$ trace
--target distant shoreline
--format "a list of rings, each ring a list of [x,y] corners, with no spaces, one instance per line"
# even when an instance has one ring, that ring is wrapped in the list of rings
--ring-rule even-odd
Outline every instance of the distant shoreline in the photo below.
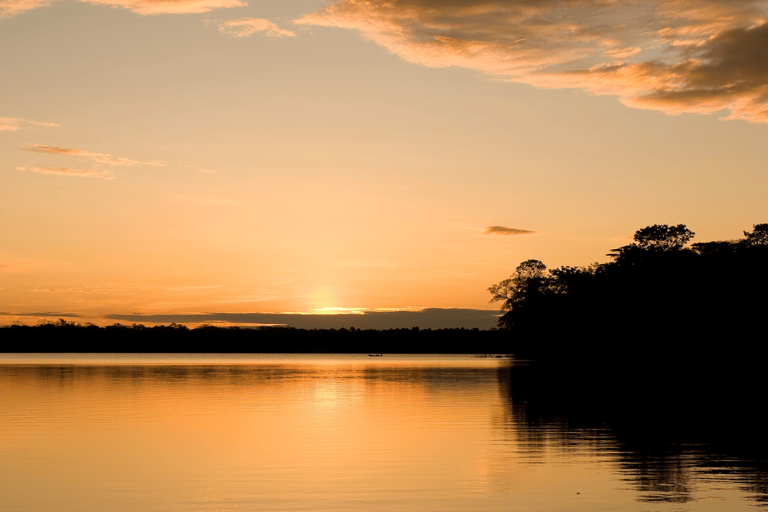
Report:
[[[183,313],[161,314],[106,314],[92,319],[75,313],[55,312],[21,313],[0,312],[0,322],[9,326],[14,323],[28,324],[56,322],[60,320],[82,324],[93,323],[102,327],[115,323],[131,325],[163,326],[173,324],[181,324],[191,328],[205,326],[253,328],[264,327],[287,327],[299,329],[339,329],[346,328],[383,330],[419,327],[423,329],[477,329],[486,330],[496,328],[501,312],[497,309],[443,308],[425,308],[397,310],[361,310],[357,312],[335,312],[331,314],[305,313],[265,313],[261,312],[239,313]]]
[[[252,328],[203,326],[193,329],[178,324],[150,327],[135,324],[131,326],[117,324],[105,327],[70,323],[62,320],[57,323],[47,323],[34,326],[17,325],[0,328],[0,353],[189,353],[296,354],[300,353],[399,354],[508,354],[509,334],[503,331],[472,329],[389,329],[385,330],[367,329],[297,329],[285,327],[270,327]]]

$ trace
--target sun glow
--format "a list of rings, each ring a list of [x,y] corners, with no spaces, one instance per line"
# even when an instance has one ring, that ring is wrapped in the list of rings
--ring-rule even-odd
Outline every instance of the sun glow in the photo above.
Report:
[[[310,314],[323,315],[351,314],[357,314],[361,315],[365,313],[365,308],[357,308],[335,307],[323,307],[313,309]]]

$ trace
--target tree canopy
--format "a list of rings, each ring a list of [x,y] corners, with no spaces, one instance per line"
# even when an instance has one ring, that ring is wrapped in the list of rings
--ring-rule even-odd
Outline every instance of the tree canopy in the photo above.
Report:
[[[640,229],[636,232],[633,237],[635,244],[642,249],[677,250],[682,248],[693,238],[695,234],[683,224],[673,226],[657,224]]]
[[[768,223],[759,224],[753,225],[753,229],[752,232],[744,231],[745,238],[744,241],[747,245],[753,246],[758,245],[768,245]]]
[[[540,260],[528,260],[520,264],[510,278],[490,287],[491,302],[501,302],[501,316],[497,325],[513,334],[513,352],[524,357],[573,357],[577,354],[617,353],[638,358],[638,354],[662,353],[681,358],[692,351],[697,342],[716,336],[747,339],[754,336],[746,319],[761,319],[768,304],[768,224],[756,224],[741,240],[704,242],[687,246],[695,234],[684,225],[650,225],[635,232],[632,243],[611,251],[611,261],[586,267],[565,266],[549,270]]]

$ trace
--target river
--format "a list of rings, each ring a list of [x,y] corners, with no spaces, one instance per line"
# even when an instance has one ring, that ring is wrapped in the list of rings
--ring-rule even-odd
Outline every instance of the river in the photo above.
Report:
[[[714,449],[696,439],[655,440],[651,447],[632,445],[622,428],[598,418],[584,418],[567,408],[549,408],[534,394],[522,394],[514,369],[524,363],[497,357],[410,355],[222,355],[0,354],[0,511],[132,511],[221,510],[552,511],[680,511],[738,511],[766,507],[766,474],[757,462]]]

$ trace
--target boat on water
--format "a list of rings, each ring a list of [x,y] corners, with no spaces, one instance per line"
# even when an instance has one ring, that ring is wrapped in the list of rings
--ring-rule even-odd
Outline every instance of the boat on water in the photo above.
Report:
[[[370,358],[371,357],[381,357],[384,355],[380,353],[378,354],[368,354]]]

